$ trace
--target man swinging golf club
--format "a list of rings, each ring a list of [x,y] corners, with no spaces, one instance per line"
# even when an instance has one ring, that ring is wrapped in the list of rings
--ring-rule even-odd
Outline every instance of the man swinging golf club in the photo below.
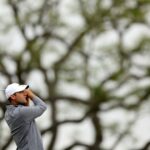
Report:
[[[6,106],[5,119],[11,131],[11,133],[15,142],[17,146],[17,150],[44,150],[40,133],[36,126],[35,120],[34,119],[38,117],[43,114],[43,113],[46,109],[46,104],[30,90],[28,85],[20,85],[16,83],[12,83],[6,87],[5,92],[7,98],[9,102],[10,103]],[[29,106],[29,99],[33,101],[32,102],[35,104],[33,106]]]

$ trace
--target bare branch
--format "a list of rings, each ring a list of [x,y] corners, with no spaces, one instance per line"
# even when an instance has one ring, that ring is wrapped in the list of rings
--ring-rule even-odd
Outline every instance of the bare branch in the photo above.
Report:
[[[14,138],[10,137],[7,139],[7,143],[6,141],[5,145],[2,146],[1,150],[6,150],[9,146],[11,143],[13,139]]]
[[[50,127],[46,129],[45,128],[42,132],[41,131],[42,135],[50,131],[51,131],[58,126],[65,124],[72,123],[79,123],[83,121],[85,119],[87,118],[85,117],[89,117],[88,116],[90,112],[91,111],[87,111],[84,116],[78,119],[73,119],[71,120],[67,119],[63,121],[59,121],[54,123],[56,124],[52,123],[54,124]]]
[[[56,96],[51,99],[56,100],[63,101],[61,100],[66,101],[76,103],[87,105],[89,104],[88,100],[83,100],[79,98],[70,96]]]
[[[83,31],[79,33],[79,34],[74,40],[68,48],[68,51],[59,61],[55,63],[54,67],[57,68],[61,65],[62,65],[64,61],[66,61],[67,58],[74,52],[75,48],[77,45],[82,39],[87,32],[89,32],[89,28],[88,28]]]
[[[26,38],[24,27],[22,25],[21,21],[19,17],[19,10],[17,6],[17,3],[13,2],[13,0],[9,0],[9,3],[12,9],[14,17],[14,19],[16,23],[16,24],[20,30],[21,33],[25,40],[26,39],[27,41],[27,36]]]
[[[79,142],[74,142],[74,143],[67,147],[62,150],[70,150],[74,148],[75,147],[79,146],[87,148],[87,150],[89,149],[90,150],[91,146],[90,145]],[[94,149],[93,148],[93,150],[94,150]]]
[[[111,149],[111,150],[115,150],[115,149],[121,141],[129,132],[131,128],[135,123],[137,120],[139,116],[137,112],[137,114],[136,117],[129,123],[127,127],[119,136],[116,141],[113,145]]]

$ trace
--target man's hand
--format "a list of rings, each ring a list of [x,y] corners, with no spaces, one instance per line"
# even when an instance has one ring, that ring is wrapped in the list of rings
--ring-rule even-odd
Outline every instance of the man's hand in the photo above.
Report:
[[[26,93],[28,97],[32,100],[35,95],[29,88],[25,90]]]

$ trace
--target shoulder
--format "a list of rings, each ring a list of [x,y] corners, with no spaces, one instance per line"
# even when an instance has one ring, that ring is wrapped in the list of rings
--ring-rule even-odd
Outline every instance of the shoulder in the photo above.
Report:
[[[5,118],[7,120],[18,118],[20,115],[20,111],[21,107],[17,106],[10,105],[6,107]]]

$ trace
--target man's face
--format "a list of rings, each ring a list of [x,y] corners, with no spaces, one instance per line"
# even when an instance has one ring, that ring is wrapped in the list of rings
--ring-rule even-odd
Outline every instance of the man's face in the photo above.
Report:
[[[29,100],[25,89],[24,91],[16,92],[13,96],[13,101],[17,104],[21,104],[27,106],[29,105]]]

